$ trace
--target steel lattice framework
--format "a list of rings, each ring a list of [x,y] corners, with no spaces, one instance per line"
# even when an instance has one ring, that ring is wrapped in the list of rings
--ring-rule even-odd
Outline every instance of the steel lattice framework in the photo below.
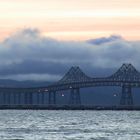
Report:
[[[92,78],[89,77],[84,73],[82,71],[79,67],[75,66],[77,67],[71,67],[70,69],[64,76],[59,82],[58,80],[58,84],[61,84],[59,83],[63,84],[75,82],[85,81],[84,82],[91,80]]]
[[[115,73],[108,77],[98,78],[93,78],[88,76],[78,67],[71,67],[70,69],[64,76],[61,80],[47,87],[48,91],[53,91],[66,90],[70,89],[71,91],[71,97],[78,96],[74,98],[76,101],[72,98],[71,101],[72,102],[80,103],[79,90],[76,95],[74,91],[78,89],[87,87],[104,86],[121,86],[122,88],[122,96],[120,101],[120,105],[133,105],[133,99],[131,89],[133,87],[140,87],[140,74],[135,68],[132,64],[123,64]]]
[[[131,81],[131,82],[135,81],[139,81],[140,79],[140,73],[130,64],[123,64],[121,67],[116,73],[109,77],[110,78],[114,79],[115,80]]]
[[[47,87],[48,90],[53,91],[65,90],[70,88],[71,87],[76,88],[80,88],[96,86],[115,86],[130,85],[132,87],[140,87],[140,73],[132,66],[134,65],[128,64],[123,64],[115,73],[108,77],[98,78],[93,78],[88,76],[78,67],[74,67],[70,68],[70,70],[66,73],[62,79],[55,83]]]

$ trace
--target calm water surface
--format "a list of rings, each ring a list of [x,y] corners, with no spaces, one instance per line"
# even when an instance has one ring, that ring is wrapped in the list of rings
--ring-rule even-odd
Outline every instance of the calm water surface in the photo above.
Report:
[[[140,140],[140,112],[136,111],[48,111],[44,110],[40,111],[22,110],[0,110],[0,140]]]

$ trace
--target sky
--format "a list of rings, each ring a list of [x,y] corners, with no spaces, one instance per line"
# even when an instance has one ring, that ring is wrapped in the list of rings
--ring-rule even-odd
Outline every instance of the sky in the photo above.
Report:
[[[4,40],[7,36],[8,37],[15,32],[24,28],[38,28],[44,36],[50,37],[54,38],[58,40],[86,40],[92,38],[97,38],[105,36],[115,35],[119,35],[128,40],[140,40],[140,0],[0,0],[0,40]]]
[[[63,75],[69,70],[71,66],[78,66],[88,75],[92,77],[101,76],[109,76],[115,72],[123,63],[130,63],[140,71],[140,7],[140,0],[68,0],[0,0],[0,79],[10,79],[22,81],[26,80],[47,81],[56,81],[62,78]]]
[[[28,80],[43,81],[47,81],[51,82],[55,81],[60,80],[69,69],[73,66],[79,66],[88,76],[95,77],[99,77],[110,76],[114,73],[119,69],[123,63],[131,63],[140,72],[140,41],[129,41],[120,36],[113,35],[108,37],[102,37],[94,39],[90,39],[85,41],[62,41],[48,37],[44,37],[38,29],[32,29],[28,28],[28,29],[21,30],[16,32],[0,43],[0,79],[11,79],[21,81]]]

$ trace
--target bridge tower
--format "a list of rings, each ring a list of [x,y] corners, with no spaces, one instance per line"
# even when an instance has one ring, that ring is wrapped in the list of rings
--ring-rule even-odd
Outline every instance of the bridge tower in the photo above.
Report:
[[[56,91],[50,91],[48,96],[49,96],[48,100],[49,99],[48,101],[49,105],[53,105],[56,104]]]
[[[70,95],[70,102],[69,100],[70,105],[81,105],[81,100],[80,93],[80,89],[79,88],[73,89],[72,87]]]
[[[117,72],[113,74],[110,78],[115,81],[121,82],[122,86],[122,92],[120,101],[120,105],[126,105],[131,106],[129,105],[133,106],[132,88],[133,83],[140,80],[140,74],[135,68],[132,64],[128,64],[126,63],[124,64],[119,68]]]
[[[122,88],[122,92],[120,101],[120,105],[133,105],[133,101],[132,92],[131,85],[123,85]]]
[[[85,82],[90,80],[93,78],[88,77],[78,66],[74,66],[70,68],[70,69],[58,83],[59,84],[72,85],[68,88],[70,88],[70,95],[69,104],[72,105],[79,105],[81,104],[80,89],[78,85],[77,87],[77,83]]]

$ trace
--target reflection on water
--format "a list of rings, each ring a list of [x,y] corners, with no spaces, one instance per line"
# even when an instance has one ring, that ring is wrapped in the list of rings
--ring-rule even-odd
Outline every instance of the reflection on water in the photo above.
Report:
[[[51,111],[43,110],[39,111],[23,110],[0,110],[0,140],[140,140],[140,112],[136,111]]]

